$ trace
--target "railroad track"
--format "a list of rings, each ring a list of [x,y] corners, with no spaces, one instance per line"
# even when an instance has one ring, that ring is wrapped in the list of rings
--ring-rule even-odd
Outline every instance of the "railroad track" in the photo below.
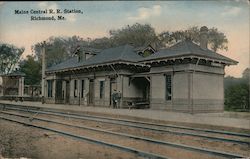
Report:
[[[153,139],[136,136],[126,134],[122,133],[117,133],[109,131],[93,128],[82,126],[78,126],[62,122],[55,121],[36,117],[34,117],[33,120],[37,120],[50,123],[63,125],[64,126],[75,127],[73,128],[87,129],[104,133],[126,137],[138,140],[140,140],[157,144],[169,146],[186,150],[190,151],[199,152],[205,154],[207,154],[225,158],[243,158],[244,156],[236,154],[212,150],[201,148],[194,147],[181,144],[176,144],[168,142],[164,142],[157,140],[153,140]],[[41,129],[58,133],[67,136],[72,137],[76,139],[88,141],[98,144],[107,146],[122,150],[128,152],[137,154],[142,157],[156,159],[154,158],[161,159],[165,159],[170,158],[165,156],[157,154],[144,151],[129,147],[115,144],[99,140],[85,136],[82,136],[70,133],[69,132],[42,126],[36,125],[38,124],[33,124],[30,122],[26,122],[9,118],[3,117],[5,116],[0,116],[0,118],[9,121]],[[28,119],[30,118],[30,116],[11,113],[1,111],[2,114],[7,114],[13,116],[17,116],[22,117]]]
[[[59,112],[51,111],[31,110],[24,109],[18,108],[9,108],[5,107],[5,109],[16,110],[25,112],[34,113],[35,114],[31,117],[28,115],[23,115],[1,111],[2,114],[14,115],[17,116],[27,118],[34,120],[38,120],[46,122],[50,122],[56,124],[78,128],[91,130],[114,135],[121,136],[138,140],[149,142],[156,144],[165,145],[173,147],[187,150],[192,151],[194,151],[206,154],[228,158],[242,158],[243,156],[237,154],[229,153],[202,148],[199,148],[185,145],[181,144],[177,144],[169,142],[165,142],[148,138],[131,135],[127,134],[114,132],[105,130],[99,129],[83,126],[78,126],[62,122],[53,121],[36,117],[38,113],[39,114],[52,115],[63,117],[66,117],[87,120],[82,116],[78,114],[71,115],[68,113]],[[132,148],[125,147],[125,148],[128,148],[130,150],[123,150],[133,153],[137,153],[144,157],[151,158],[159,158],[164,157],[162,158],[167,158],[167,157],[151,153],[149,153]],[[22,124],[31,126],[34,124],[28,123],[20,123]],[[124,147],[124,146],[119,145],[116,148],[117,144],[114,148],[123,149],[120,147]],[[51,131],[50,130],[50,128],[43,128],[42,129]],[[60,134],[59,130],[54,131],[54,129],[51,130]],[[107,147],[108,146],[112,146],[113,148],[112,143],[108,143]],[[12,119],[8,118],[4,120],[14,120]],[[95,139],[93,139],[94,141],[92,142],[97,143]],[[35,127],[39,128],[42,126],[36,126]],[[70,136],[69,132],[66,136]],[[0,118],[4,119],[4,117],[0,117]],[[86,140],[89,139],[88,136]],[[107,142],[103,142],[101,143],[105,143]],[[65,132],[61,133],[64,134]]]
[[[46,127],[33,124],[16,120],[9,118],[5,118],[7,117],[0,116],[0,120],[1,119],[8,121],[17,123],[36,128],[53,132],[69,137],[79,140],[88,141],[92,143],[98,144],[101,145],[108,146],[114,148],[131,153],[136,154],[139,156],[152,159],[170,159],[164,156],[152,153],[147,152],[132,148],[115,144],[110,143],[98,140],[84,136],[77,135],[64,131],[59,130]]]
[[[103,117],[97,116],[83,115],[73,113],[57,112],[59,111],[43,110],[44,111],[38,110],[25,109],[19,108],[15,108],[5,107],[5,109],[20,111],[26,112],[43,114],[47,115],[51,115],[70,118],[83,120],[87,120],[106,123],[119,125],[126,126],[143,129],[161,132],[174,134],[177,135],[184,135],[197,137],[216,141],[221,141],[225,142],[241,144],[245,144],[250,146],[250,142],[236,139],[232,139],[223,137],[217,137],[206,135],[204,135],[197,133],[184,132],[169,130],[164,129],[170,125],[157,124],[153,123],[145,122],[130,120],[113,118]],[[220,134],[232,136],[243,137],[247,137],[248,141],[250,139],[250,135],[248,134],[239,133],[223,131],[210,130],[206,129],[202,129],[186,127],[178,126],[172,126],[170,127],[178,128],[184,130],[189,130],[201,132],[202,131],[207,133]],[[156,126],[159,128],[155,128],[151,126]]]

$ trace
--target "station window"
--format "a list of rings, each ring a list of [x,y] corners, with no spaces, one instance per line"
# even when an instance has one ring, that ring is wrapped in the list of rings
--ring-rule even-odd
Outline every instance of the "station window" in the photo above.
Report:
[[[47,80],[47,85],[48,87],[47,91],[48,89],[48,97],[52,97],[53,85],[53,81],[51,80]]]
[[[77,80],[74,80],[74,97],[77,97],[77,87],[78,89],[77,83],[78,85]]]
[[[165,99],[167,100],[171,100],[172,98],[172,79],[171,75],[166,75],[166,86],[165,91],[166,89]]]
[[[81,91],[81,98],[85,97],[84,96],[84,92],[85,84],[84,80],[81,80],[81,88],[82,86]]]
[[[104,85],[105,87],[104,81],[100,81],[100,99],[103,99],[104,97]]]

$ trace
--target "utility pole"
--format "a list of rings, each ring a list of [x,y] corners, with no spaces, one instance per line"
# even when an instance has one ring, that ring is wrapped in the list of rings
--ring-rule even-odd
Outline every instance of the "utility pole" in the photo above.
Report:
[[[45,40],[42,44],[42,51],[41,49],[42,53],[42,88],[41,86],[42,90],[42,103],[44,103],[45,89],[45,44],[46,46]]]

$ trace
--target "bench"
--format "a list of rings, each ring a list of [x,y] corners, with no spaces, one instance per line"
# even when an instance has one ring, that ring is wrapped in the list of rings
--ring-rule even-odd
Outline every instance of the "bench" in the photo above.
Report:
[[[149,108],[149,102],[145,101],[129,101],[128,103],[127,101],[129,109],[134,109],[132,108],[137,109],[142,109]]]

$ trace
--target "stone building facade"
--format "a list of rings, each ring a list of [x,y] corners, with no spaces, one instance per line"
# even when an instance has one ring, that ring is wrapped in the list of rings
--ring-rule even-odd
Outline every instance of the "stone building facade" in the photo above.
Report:
[[[84,106],[101,106],[108,107],[112,106],[112,101],[111,96],[115,89],[121,96],[120,103],[120,107],[124,108],[133,103],[148,103],[151,109],[156,109],[196,113],[197,112],[219,112],[224,110],[224,92],[223,83],[225,66],[234,65],[238,62],[207,49],[207,27],[201,27],[201,45],[194,44],[191,40],[186,40],[178,43],[172,47],[156,51],[156,49],[149,45],[138,49],[130,45],[126,45],[102,50],[92,49],[80,48],[75,52],[75,56],[60,64],[54,66],[46,70],[45,95],[45,103],[52,103],[71,104]],[[143,56],[145,51],[148,56]]]

